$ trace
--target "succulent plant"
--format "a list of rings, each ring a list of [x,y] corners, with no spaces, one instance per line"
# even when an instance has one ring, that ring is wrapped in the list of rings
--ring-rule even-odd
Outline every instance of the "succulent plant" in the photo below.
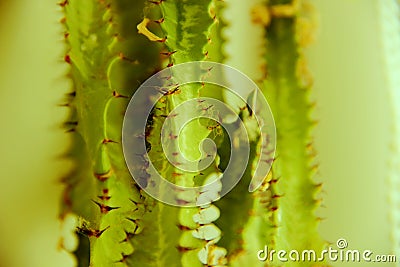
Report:
[[[277,201],[277,210],[274,217],[276,228],[273,241],[276,248],[286,250],[295,249],[299,251],[310,249],[319,250],[324,245],[317,232],[318,219],[314,216],[315,211],[320,205],[317,194],[321,185],[313,183],[312,178],[317,168],[314,158],[315,154],[310,131],[314,123],[311,118],[312,105],[309,100],[309,95],[312,82],[306,67],[305,58],[302,50],[309,41],[312,22],[309,17],[309,7],[302,5],[301,1],[295,1],[289,6],[277,6],[284,1],[270,1],[272,14],[270,23],[266,30],[267,46],[266,52],[267,72],[267,78],[263,84],[264,92],[273,111],[277,129],[277,156],[273,166],[273,179],[279,179],[273,186],[274,193],[279,197]]]
[[[277,129],[277,148],[275,157],[264,158],[260,153],[265,137],[255,125],[253,110],[243,101],[236,113],[244,121],[249,134],[250,160],[241,180],[233,190],[219,200],[209,204],[189,207],[172,206],[153,199],[135,180],[142,179],[143,184],[152,183],[148,166],[150,160],[161,175],[177,185],[186,186],[201,185],[221,175],[227,166],[232,151],[227,131],[210,119],[200,118],[190,121],[181,132],[176,128],[168,129],[169,151],[180,148],[173,156],[195,160],[200,156],[199,145],[204,138],[212,139],[216,145],[216,157],[204,171],[186,172],[179,170],[179,162],[170,164],[162,146],[163,126],[170,119],[175,126],[190,120],[190,111],[177,114],[170,113],[181,104],[199,97],[212,97],[228,104],[232,101],[215,85],[198,83],[177,85],[171,89],[162,88],[162,96],[153,109],[147,123],[145,135],[141,136],[146,146],[146,157],[132,145],[130,152],[142,158],[142,163],[133,167],[140,175],[133,179],[125,163],[122,140],[122,127],[125,111],[130,100],[141,83],[162,68],[193,61],[224,62],[223,44],[227,42],[221,33],[228,23],[222,16],[225,3],[219,0],[189,0],[129,1],[125,0],[80,2],[75,0],[65,0],[60,4],[64,10],[65,38],[68,47],[64,59],[70,65],[69,76],[74,84],[63,105],[69,108],[71,114],[64,125],[72,140],[72,145],[66,156],[74,160],[74,168],[63,180],[65,187],[61,215],[75,214],[79,218],[76,230],[80,244],[73,251],[80,266],[179,266],[186,267],[209,266],[269,266],[275,263],[259,261],[256,253],[266,245],[280,249],[310,249],[321,250],[324,243],[317,234],[318,221],[314,213],[320,202],[316,198],[320,185],[311,181],[314,171],[310,113],[312,109],[308,96],[311,85],[302,50],[309,34],[302,1],[270,1],[258,7],[253,15],[255,23],[261,23],[265,28],[266,56],[265,80],[259,84],[272,109]],[[257,165],[262,159],[273,165],[271,170],[259,189],[248,193],[249,183]],[[310,266],[307,262],[294,262],[286,266]],[[187,196],[181,195],[178,200],[184,204]],[[208,113],[210,106],[203,106],[203,112]],[[141,116],[142,110],[137,108],[137,116]]]

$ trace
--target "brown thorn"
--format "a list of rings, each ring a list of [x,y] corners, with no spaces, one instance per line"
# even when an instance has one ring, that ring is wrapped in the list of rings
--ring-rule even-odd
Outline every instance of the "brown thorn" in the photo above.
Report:
[[[128,199],[137,206],[139,204],[141,204],[131,199]]]
[[[164,52],[160,52],[160,54],[165,56],[169,57],[177,52],[176,50],[174,51]]]
[[[58,3],[59,6],[64,7],[68,4],[69,4],[69,0],[65,0],[63,1]]]
[[[269,182],[272,184],[273,184],[277,183],[279,179],[273,179]]]
[[[133,212],[138,211],[140,209],[137,207],[133,210],[131,211]]]
[[[157,40],[157,42],[164,43],[167,41],[167,37],[165,37],[159,40]]]
[[[263,159],[260,161],[264,162],[268,164],[272,164],[274,162],[274,158],[269,158],[271,159]]]
[[[121,51],[118,55],[118,57],[122,60],[127,61],[131,63],[136,64],[136,65],[140,63],[139,62],[138,60],[134,60],[125,56]]]
[[[70,196],[70,191],[72,190],[72,186],[66,186],[68,187],[64,190],[63,194],[63,198],[64,202],[68,207],[72,207],[72,200]]]
[[[66,94],[67,97],[75,97],[76,95],[76,91],[73,92],[69,93]]]
[[[127,217],[126,218],[126,219],[132,222],[137,226],[139,225],[138,221],[140,221],[138,219],[134,219]]]
[[[68,54],[64,56],[64,61],[69,64],[71,64],[71,59],[69,55]]]
[[[77,126],[78,125],[78,121],[68,121],[63,124],[66,126]]]
[[[97,197],[100,198],[98,199],[105,201],[107,201],[111,199],[111,196],[102,195]]]
[[[111,177],[112,172],[111,170],[105,173],[94,173],[94,176],[99,180],[102,182],[106,181],[107,179]]]
[[[98,205],[102,214],[106,214],[110,211],[121,208],[119,207],[111,207],[103,204],[96,201],[92,200],[96,205]]]
[[[174,114],[170,114],[166,117],[170,118],[174,118],[179,115],[176,113],[172,113]]]
[[[102,144],[115,143],[117,144],[118,142],[112,140],[107,138],[104,138],[102,142]]]
[[[173,134],[172,132],[171,132],[168,137],[169,139],[174,140],[178,138],[178,136]]]
[[[183,253],[186,252],[195,250],[195,248],[185,247],[179,245],[175,247],[179,250],[178,251]]]
[[[204,107],[200,110],[204,111],[207,111],[215,105],[211,105],[207,107]]]
[[[97,238],[99,238],[106,230],[110,228],[110,226],[107,227],[102,230],[94,230],[93,235],[94,236]]]
[[[110,200],[111,198],[112,197],[108,195],[108,190],[109,189],[105,188],[103,190],[103,195],[97,197],[100,199],[104,201]]]
[[[179,205],[186,205],[190,202],[180,199],[176,199],[176,203]]]
[[[154,20],[154,22],[160,24],[164,22],[166,20],[163,18],[161,18],[157,20]]]
[[[133,232],[129,232],[125,230],[124,231],[126,235],[125,239],[120,242],[120,243],[127,242],[135,235],[138,228],[138,225],[135,225],[135,228]]]
[[[106,230],[110,228],[110,225],[102,230],[92,229],[82,228],[78,227],[78,231],[83,234],[89,237],[94,237],[99,238]]]
[[[179,90],[179,85],[174,88],[174,89],[166,91],[163,91],[163,94],[164,96],[176,94],[180,94],[181,92],[180,88]]]
[[[178,228],[182,231],[187,231],[192,230],[188,227],[183,225],[177,225]]]

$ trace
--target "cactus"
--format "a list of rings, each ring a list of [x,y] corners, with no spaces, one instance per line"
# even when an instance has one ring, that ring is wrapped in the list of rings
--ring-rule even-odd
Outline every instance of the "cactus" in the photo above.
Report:
[[[65,125],[66,129],[72,136],[72,146],[67,156],[74,158],[75,168],[62,180],[66,185],[63,203],[62,216],[71,212],[80,216],[81,220],[78,230],[81,242],[76,252],[80,266],[88,266],[89,262],[95,266],[111,266],[113,262],[124,261],[127,255],[131,254],[133,249],[129,242],[121,242],[142,229],[135,221],[138,215],[134,211],[141,208],[139,203],[143,202],[139,191],[132,183],[132,179],[126,169],[122,153],[120,131],[124,111],[135,86],[158,68],[158,47],[149,45],[144,37],[129,34],[136,29],[130,24],[131,19],[140,19],[144,5],[140,8],[130,5],[128,1],[118,1],[111,4],[95,1],[87,1],[83,4],[77,1],[63,1],[62,5],[66,16],[63,22],[66,28],[65,36],[68,46],[65,60],[70,66],[69,76],[73,82],[72,92],[67,95],[64,105],[70,107],[70,116]],[[142,46],[148,46],[147,51],[137,48]]]
[[[278,136],[277,156],[272,171],[258,190],[249,194],[248,185],[259,161],[263,156],[260,152],[264,135],[254,126],[255,120],[251,109],[242,102],[227,98],[216,85],[196,83],[183,85],[179,84],[172,88],[162,88],[163,95],[152,110],[146,128],[145,141],[147,156],[142,155],[142,151],[129,151],[143,161],[132,168],[139,174],[134,180],[125,164],[122,148],[122,122],[129,100],[143,81],[162,67],[171,67],[184,62],[201,61],[224,62],[223,44],[230,41],[223,38],[222,30],[229,24],[222,17],[225,2],[218,0],[179,0],[137,1],[133,4],[126,0],[79,2],[75,0],[66,0],[60,3],[64,11],[65,37],[68,48],[64,60],[71,66],[68,74],[74,84],[63,105],[69,108],[70,116],[64,125],[72,140],[72,145],[66,156],[74,161],[74,169],[62,180],[65,186],[61,215],[75,214],[79,217],[76,230],[80,243],[74,250],[79,266],[176,266],[186,267],[209,266],[264,266],[268,263],[257,260],[257,248],[262,249],[264,244],[281,249],[321,249],[323,244],[316,232],[317,220],[313,214],[319,203],[314,199],[320,186],[312,183],[311,150],[309,133],[312,123],[309,118],[311,107],[308,101],[309,78],[304,69],[304,57],[301,53],[304,30],[298,0],[291,4],[272,0],[260,7],[254,19],[266,27],[267,48],[265,57],[268,71],[267,77],[261,86],[271,105],[276,121]],[[212,97],[228,103],[242,103],[237,111],[250,133],[250,161],[239,184],[229,193],[214,203],[192,207],[184,206],[193,196],[180,195],[178,201],[183,207],[172,206],[152,199],[135,181],[140,181],[140,185],[151,186],[153,175],[148,166],[150,160],[161,175],[177,185],[184,186],[202,185],[220,175],[226,167],[231,152],[226,131],[210,119],[200,118],[191,121],[179,132],[179,126],[191,119],[190,109],[175,114],[171,112],[182,103],[200,97]],[[192,173],[180,171],[181,160],[195,160],[200,156],[199,145],[204,138],[210,138],[216,143],[216,156],[205,170]],[[169,139],[167,149],[178,160],[171,165],[162,146],[162,137]],[[162,126],[171,121],[168,132],[164,134]],[[215,70],[208,70],[215,75],[223,75]],[[212,113],[206,105],[203,112]],[[135,114],[142,115],[140,107]],[[295,263],[305,266],[309,263]]]
[[[312,146],[310,131],[314,123],[309,117],[312,110],[312,104],[308,100],[311,83],[310,77],[305,66],[305,61],[302,49],[308,42],[310,21],[307,20],[307,6],[302,5],[300,1],[272,1],[269,8],[271,16],[266,31],[267,44],[266,57],[268,76],[263,85],[264,91],[274,113],[276,123],[278,139],[277,144],[277,157],[272,170],[274,180],[279,180],[273,186],[273,190],[277,196],[281,196],[277,201],[277,209],[274,218],[277,228],[272,242],[275,248],[287,250],[294,249],[300,251],[310,249],[317,251],[321,250],[323,243],[317,232],[318,218],[315,218],[314,213],[320,202],[316,197],[321,185],[312,183],[312,177],[316,170],[317,166],[314,161],[315,153]]]

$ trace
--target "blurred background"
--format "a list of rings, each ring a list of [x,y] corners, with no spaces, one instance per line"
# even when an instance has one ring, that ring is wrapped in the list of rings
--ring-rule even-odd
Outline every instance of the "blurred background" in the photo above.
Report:
[[[320,226],[320,232],[325,239],[333,243],[340,238],[346,238],[350,249],[370,249],[376,254],[396,253],[400,258],[400,251],[396,251],[400,239],[396,238],[397,218],[400,208],[396,201],[400,182],[398,161],[400,154],[393,146],[400,143],[399,131],[400,117],[395,115],[400,109],[399,79],[400,73],[400,56],[399,4],[394,0],[310,0],[317,12],[318,28],[316,32],[316,42],[307,49],[308,60],[315,82],[312,98],[317,104],[314,114],[319,123],[314,132],[316,147],[319,153],[318,159],[321,165],[318,179],[324,183],[322,195],[324,205],[317,213],[324,219]],[[0,1],[0,114],[2,120],[0,135],[2,154],[0,158],[0,267],[22,267],[73,266],[73,259],[57,247],[62,226],[58,220],[58,206],[62,188],[58,180],[68,168],[69,163],[58,158],[68,145],[66,136],[59,127],[65,116],[65,110],[57,105],[68,88],[68,82],[64,77],[67,68],[63,62],[63,33],[59,21],[62,15],[55,1]],[[333,266],[356,266],[364,264],[338,263]],[[372,266],[396,266],[392,263],[376,263]]]

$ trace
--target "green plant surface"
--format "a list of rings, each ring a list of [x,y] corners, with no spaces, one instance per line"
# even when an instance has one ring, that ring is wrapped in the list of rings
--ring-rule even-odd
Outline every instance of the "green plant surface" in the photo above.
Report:
[[[304,25],[304,15],[302,11],[303,5],[302,1],[276,1],[270,0],[267,7],[270,13],[270,20],[266,26],[267,47],[266,52],[266,63],[267,77],[263,85],[263,91],[271,106],[274,115],[277,131],[277,144],[276,157],[272,169],[273,179],[278,181],[273,185],[275,193],[280,196],[277,202],[277,208],[274,218],[277,228],[271,245],[277,250],[282,249],[288,251],[295,249],[299,251],[310,249],[321,251],[324,244],[317,231],[318,219],[314,213],[320,204],[317,194],[321,186],[315,183],[312,178],[315,172],[313,142],[310,133],[314,123],[311,119],[312,105],[309,100],[310,89],[312,84],[306,71],[303,50],[308,33]],[[285,266],[309,266],[308,262],[292,262]]]
[[[66,131],[71,133],[73,144],[67,155],[76,163],[74,169],[62,180],[66,185],[63,201],[62,217],[72,212],[79,216],[78,230],[81,241],[76,252],[80,266],[107,266],[125,266],[127,256],[133,253],[134,249],[129,241],[130,236],[139,233],[142,227],[139,220],[147,210],[147,198],[142,196],[138,188],[134,187],[133,181],[125,165],[121,144],[121,130],[124,111],[130,97],[139,83],[157,69],[158,50],[156,46],[148,45],[145,37],[135,33],[135,26],[130,21],[140,20],[144,6],[139,4],[133,5],[128,1],[111,2],[85,1],[65,1],[60,3],[65,13],[65,37],[68,47],[64,60],[70,65],[69,77],[73,80],[73,86],[63,105],[70,109],[70,116],[65,125]],[[146,45],[146,49],[140,48]]]
[[[215,1],[164,1],[153,3],[161,10],[162,18],[154,18],[153,21],[158,21],[162,30],[162,36],[154,36],[141,26],[137,27],[152,41],[161,40],[165,45],[166,50],[163,54],[168,57],[168,66],[187,62],[213,59],[218,61],[221,54],[219,50],[220,41],[217,37],[219,33],[218,10],[221,6]],[[219,211],[214,205],[192,208],[182,208],[170,207],[158,202],[159,207],[167,212],[179,229],[176,227],[177,233],[172,233],[169,240],[173,240],[175,248],[165,248],[164,242],[159,245],[166,250],[175,254],[175,258],[165,261],[165,255],[158,255],[163,261],[157,266],[202,266],[206,264],[210,266],[224,265],[225,250],[214,244],[219,240],[221,231],[212,223],[219,217]],[[186,101],[201,96],[213,96],[218,98],[219,92],[214,90],[215,86],[196,84],[180,85],[176,93],[168,94],[157,105],[153,117],[154,123],[146,140],[152,148],[149,153],[149,157],[160,163],[159,172],[164,177],[171,177],[171,181],[178,185],[185,186],[201,185],[207,178],[219,173],[217,160],[205,171],[194,173],[183,172],[170,164],[166,164],[167,160],[163,154],[160,137],[160,129],[169,113],[175,108]],[[212,128],[212,121],[201,119],[193,120],[184,127],[179,135],[179,126],[193,118],[189,116],[192,112],[183,110],[174,115],[172,125],[170,129],[170,139],[179,139],[179,150],[177,143],[170,142],[168,151],[179,151],[179,158],[193,160],[197,159],[201,155],[198,149],[200,141],[211,136],[216,136],[217,128]],[[151,250],[153,246],[147,242],[147,238],[143,236],[143,245]],[[145,18],[142,23],[146,23],[149,18]],[[160,221],[159,217],[151,220],[156,220]],[[169,227],[163,231],[170,231]],[[182,201],[186,201],[183,196]]]
[[[247,191],[255,162],[259,159],[259,132],[252,127],[253,119],[245,109],[243,111],[244,103],[234,98],[231,93],[225,92],[224,101],[228,103],[240,113],[248,128],[247,130],[253,134],[250,149],[249,165],[242,179],[234,189],[215,204],[221,209],[221,217],[216,223],[220,228],[224,229],[220,244],[228,250],[228,258],[229,266],[264,266],[265,262],[258,261],[257,252],[270,242],[275,228],[271,219],[274,209],[274,202],[270,185],[271,176],[267,177],[262,187],[252,194]],[[241,71],[255,81],[259,81],[261,74],[261,70],[264,40],[263,30],[261,26],[252,23],[251,11],[260,1],[254,0],[250,1],[228,1],[223,16],[226,21],[226,25],[223,31],[223,35],[226,39],[223,49],[227,55],[223,63],[234,67]],[[233,84],[238,82],[236,77],[226,77]]]
[[[121,147],[122,117],[129,99],[142,81],[164,64],[168,66],[188,62],[206,60],[223,62],[225,58],[222,51],[225,41],[222,32],[226,24],[222,17],[224,3],[216,0],[187,1],[155,1],[140,5],[133,5],[121,0],[116,2],[61,2],[65,12],[66,38],[69,48],[64,60],[72,66],[69,75],[73,82],[73,91],[67,95],[65,105],[70,108],[72,114],[64,126],[73,137],[73,145],[68,155],[75,160],[76,168],[63,180],[66,185],[63,215],[73,212],[79,216],[78,229],[79,245],[75,253],[81,266],[180,266],[184,267],[211,266],[238,266],[250,263],[254,266],[263,266],[264,262],[259,262],[254,251],[266,244],[282,249],[301,249],[320,248],[321,242],[316,232],[317,221],[313,214],[317,204],[314,198],[318,188],[311,180],[308,132],[312,124],[309,118],[310,107],[307,97],[307,77],[302,69],[296,17],[286,17],[290,6],[280,6],[271,2],[264,16],[268,16],[266,60],[270,77],[265,83],[266,95],[271,101],[279,132],[278,158],[273,170],[259,190],[250,194],[248,188],[257,160],[266,155],[259,155],[261,137],[253,115],[244,102],[224,96],[216,85],[196,83],[163,88],[164,95],[153,109],[145,134],[148,158],[143,156],[143,164],[136,166],[143,174],[140,179],[152,178],[147,167],[150,159],[162,177],[180,186],[201,185],[217,177],[225,170],[229,156],[229,139],[226,132],[209,119],[193,119],[190,108],[172,116],[172,111],[182,103],[200,96],[210,96],[239,107],[238,114],[244,121],[250,136],[250,163],[240,183],[225,197],[216,203],[192,208],[170,206],[154,200],[143,192],[135,183],[126,168]],[[217,146],[217,156],[207,169],[193,173],[182,171],[178,168],[186,160],[196,160],[200,157],[199,144],[205,138],[212,138]],[[167,150],[163,150],[162,127],[167,120],[172,121],[168,131]],[[180,195],[178,200],[182,203],[193,200],[194,196]],[[171,164],[165,154],[172,151],[177,161]],[[204,113],[212,112],[209,107],[204,107]],[[182,131],[178,129],[188,121]],[[131,21],[138,21],[133,27]]]
[[[179,209],[151,201],[134,184],[124,165],[121,144],[120,132],[123,112],[129,97],[133,94],[132,85],[148,76],[156,69],[158,60],[156,47],[144,50],[146,37],[150,40],[165,44],[170,52],[161,52],[161,56],[169,57],[172,63],[206,59],[208,53],[204,50],[209,42],[211,34],[215,34],[215,15],[211,16],[208,1],[196,3],[164,2],[148,4],[158,6],[164,18],[151,22],[147,17],[138,26],[138,31],[146,36],[132,34],[130,27],[126,28],[132,18],[142,19],[142,9],[148,16],[157,16],[156,8],[133,6],[123,1],[112,3],[87,2],[83,4],[69,1],[61,3],[65,10],[66,37],[69,48],[65,61],[71,64],[71,77],[74,83],[74,91],[67,96],[66,106],[71,107],[71,118],[66,122],[67,131],[73,134],[74,144],[69,154],[76,159],[77,166],[74,171],[63,180],[67,185],[64,201],[65,207],[63,215],[73,211],[80,217],[79,228],[80,244],[76,252],[81,266],[90,264],[94,266],[129,265],[140,263],[144,266],[164,266],[168,263],[178,266],[201,266],[199,250],[204,250],[202,261],[219,263],[224,251],[214,245],[220,232],[210,221],[206,223],[198,216],[204,213],[216,214],[215,207],[211,207]],[[165,105],[152,115],[156,125],[150,132],[148,140],[151,147],[157,148],[160,142],[156,127],[163,116],[159,113],[170,111],[181,102],[198,96],[201,84],[185,86],[183,93],[167,96]],[[193,156],[193,146],[213,132],[207,126],[195,121],[186,127],[180,137],[183,143],[183,154]],[[169,177],[175,177],[178,185],[192,186],[194,182],[193,176],[186,174],[178,175],[175,168],[163,163],[161,173]],[[151,23],[158,23],[168,38],[158,38],[156,34],[150,31]],[[187,34],[186,31],[203,32],[203,34]],[[186,17],[181,18],[181,10],[186,10]],[[155,148],[150,155],[160,156]],[[87,237],[90,241],[90,250],[86,247],[89,243]],[[196,176],[210,174],[206,172]],[[202,19],[197,20],[194,14]]]

